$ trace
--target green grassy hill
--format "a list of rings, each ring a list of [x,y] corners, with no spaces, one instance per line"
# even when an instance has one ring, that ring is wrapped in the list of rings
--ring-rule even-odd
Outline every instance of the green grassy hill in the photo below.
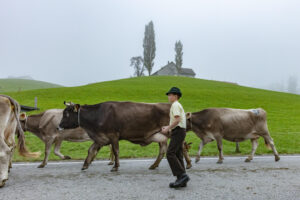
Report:
[[[46,82],[34,80],[24,79],[0,79],[0,93],[11,92],[22,92],[22,91],[38,89],[52,88],[63,87],[59,85]]]
[[[181,101],[186,112],[191,111],[198,111],[205,108],[212,107],[224,107],[248,109],[262,107],[268,112],[268,125],[278,151],[282,154],[287,154],[300,153],[300,96],[291,94],[270,91],[240,86],[228,83],[183,77],[164,77],[146,77],[125,79],[98,83],[77,87],[68,87],[34,90],[15,93],[6,93],[25,105],[31,105],[34,97],[37,96],[39,100],[38,107],[40,107],[41,111],[52,108],[64,108],[63,101],[70,101],[82,104],[95,104],[100,102],[112,100],[121,101],[152,102],[167,102],[166,92],[170,87],[175,86],[180,87],[183,93]],[[141,147],[122,140],[120,147],[120,157],[153,157],[157,155],[158,151],[158,144],[152,144],[146,147]],[[62,153],[66,154],[75,159],[80,159],[85,158],[90,142],[80,143],[74,143],[64,142],[62,146]],[[30,133],[26,133],[27,137],[27,143],[30,149],[34,151],[44,149],[44,144],[39,139]],[[200,140],[194,133],[190,132],[185,140],[193,142],[191,155],[195,155],[197,151]],[[217,155],[216,143],[214,142],[205,146],[203,155]],[[224,141],[224,154],[234,154],[235,147],[234,143]],[[250,141],[241,143],[241,148],[242,154],[248,154],[251,150]],[[272,153],[263,144],[263,140],[260,138],[260,144],[257,150],[258,154]],[[98,157],[109,157],[108,148],[106,147],[99,152]],[[51,153],[50,159],[59,159]],[[15,160],[24,160],[18,156],[15,156]]]

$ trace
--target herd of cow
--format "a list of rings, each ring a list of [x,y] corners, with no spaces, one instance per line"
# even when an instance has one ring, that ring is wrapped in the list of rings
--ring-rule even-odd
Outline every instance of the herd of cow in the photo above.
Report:
[[[111,145],[111,156],[109,164],[114,165],[111,171],[117,171],[119,166],[119,140],[125,140],[144,146],[154,142],[159,143],[159,153],[157,158],[149,169],[154,169],[158,167],[167,149],[168,136],[160,133],[162,126],[169,124],[169,118],[170,104],[166,103],[153,103],[117,102],[113,101],[100,103],[95,105],[84,105],[69,103],[65,103],[66,109],[51,109],[41,113],[28,116],[24,113],[20,113],[20,106],[15,100],[8,96],[4,95],[0,95],[0,187],[3,187],[8,179],[8,175],[9,171],[12,166],[12,159],[15,147],[15,134],[18,138],[18,147],[20,155],[27,157],[39,157],[40,153],[34,153],[30,152],[26,149],[24,131],[31,132],[41,139],[45,144],[45,156],[43,162],[37,167],[42,168],[47,164],[52,144],[55,144],[54,153],[62,159],[70,159],[70,157],[61,153],[60,148],[62,141],[81,142],[89,140],[93,141],[81,170],[87,169],[96,156],[101,147],[107,145]],[[266,118],[266,112],[262,109],[252,109],[248,110],[224,108],[208,108],[198,112],[186,113],[187,127],[187,131],[193,131],[201,140],[196,158],[197,163],[200,159],[200,155],[204,145],[215,140],[219,151],[219,158],[217,163],[223,163],[222,139],[238,143],[245,140],[250,139],[252,144],[252,149],[251,153],[245,161],[250,162],[253,158],[258,145],[258,138],[263,137],[266,145],[272,149],[275,157],[275,162],[280,159],[268,130]],[[187,164],[187,168],[191,168],[191,161],[188,155],[188,150],[191,144],[183,143],[184,150],[184,154]]]

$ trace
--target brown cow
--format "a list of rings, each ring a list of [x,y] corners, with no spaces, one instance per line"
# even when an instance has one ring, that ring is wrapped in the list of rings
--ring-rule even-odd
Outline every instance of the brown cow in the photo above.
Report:
[[[169,124],[169,118],[170,104],[166,103],[159,103],[153,104],[145,103],[123,102],[105,102],[94,105],[82,105],[70,103],[66,105],[61,123],[58,125],[62,129],[70,129],[79,127],[83,128],[94,142],[89,149],[87,157],[82,168],[83,171],[88,168],[94,158],[97,154],[101,147],[108,144],[112,144],[112,148],[115,156],[115,164],[111,171],[117,171],[119,166],[119,140],[127,140],[133,143],[143,146],[147,145],[153,142],[159,143],[159,154],[155,162],[149,169],[155,169],[159,164],[167,149],[167,143],[168,137],[160,132],[162,126]]]
[[[12,163],[13,154],[15,146],[15,134],[17,131],[18,139],[18,147],[20,155],[27,157],[39,157],[41,153],[32,153],[28,151],[25,145],[25,137],[19,121],[20,106],[17,101],[8,96],[4,95],[0,95],[0,187],[3,187],[8,179],[8,173]]]
[[[273,152],[275,156],[275,161],[278,161],[280,158],[274,144],[273,140],[270,135],[268,130],[266,117],[266,113],[262,108],[248,110],[225,108],[208,108],[210,109],[205,109],[199,112],[191,113],[187,113],[187,129],[195,132],[198,137],[202,140],[199,146],[198,155],[197,153],[196,162],[200,161],[200,155],[204,145],[215,140],[216,140],[219,152],[219,159],[217,163],[223,163],[222,141],[223,137],[226,140],[234,142],[240,142],[245,140],[250,139],[252,144],[252,150],[251,155],[244,161],[249,162],[252,160],[258,145],[258,138],[263,137],[267,146],[272,148]]]
[[[20,120],[22,127],[23,131],[29,131],[35,135],[45,143],[45,154],[43,162],[37,168],[44,168],[47,164],[49,155],[51,150],[51,146],[52,146],[54,142],[54,154],[65,160],[71,158],[70,156],[64,155],[60,152],[60,149],[62,141],[79,142],[90,141],[91,139],[87,134],[82,128],[68,129],[63,130],[59,131],[57,128],[61,119],[63,115],[63,109],[50,109],[41,113],[28,116],[24,113],[20,113]],[[187,162],[187,169],[192,167],[191,162],[186,149],[189,148],[189,145],[186,145],[184,155]],[[110,161],[108,165],[114,165],[114,155],[112,151],[111,144],[109,149],[111,150],[110,157]]]
[[[60,131],[57,128],[62,118],[63,114],[63,109],[50,109],[41,113],[28,116],[23,112],[20,116],[20,120],[22,127],[23,131],[29,131],[35,135],[45,143],[45,156],[43,162],[37,168],[44,168],[47,164],[49,155],[51,150],[51,146],[52,146],[54,142],[54,154],[58,156],[64,160],[72,158],[70,156],[64,155],[60,152],[60,149],[62,141],[79,142],[89,141],[91,140],[85,131],[81,128],[72,129],[68,129]],[[109,164],[113,165],[113,158],[111,153],[111,161]]]

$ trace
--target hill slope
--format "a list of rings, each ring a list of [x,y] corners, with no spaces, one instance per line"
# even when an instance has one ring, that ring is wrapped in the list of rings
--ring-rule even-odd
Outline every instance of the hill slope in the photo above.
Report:
[[[0,79],[0,91],[1,93],[8,92],[13,92],[37,89],[53,88],[62,87],[62,86],[55,84],[50,83],[41,81],[24,79]]]
[[[181,101],[186,112],[191,111],[197,111],[209,107],[226,107],[247,109],[260,107],[265,109],[268,114],[268,123],[271,134],[275,141],[279,153],[300,153],[300,96],[296,95],[252,88],[240,86],[228,83],[183,77],[159,77],[146,77],[125,79],[98,83],[77,87],[67,87],[35,90],[16,93],[7,93],[19,101],[21,104],[32,105],[34,96],[38,97],[38,106],[43,110],[53,108],[64,108],[63,101],[70,101],[82,104],[94,104],[108,100],[146,102],[167,102],[165,94],[168,89],[173,86],[177,86],[181,88],[183,95]],[[152,157],[157,155],[158,150],[156,143],[143,148],[128,142],[121,141],[120,152],[121,157]],[[77,144],[64,142],[62,152],[67,153],[74,158],[80,159],[86,157],[89,142]],[[43,148],[43,144],[33,135],[27,133],[27,137],[29,146],[32,150],[37,150]],[[200,139],[196,137],[193,133],[188,133],[187,140],[193,142],[192,155],[196,154]],[[203,155],[217,155],[216,143],[214,142],[205,146]],[[234,143],[224,142],[224,154],[232,154],[234,151]],[[242,153],[247,154],[251,151],[250,142],[245,142],[241,144]],[[261,140],[257,153],[271,153],[264,146]],[[105,148],[101,152],[100,157],[108,157],[108,149]],[[58,158],[51,155],[52,160]],[[18,156],[15,159],[20,160]]]

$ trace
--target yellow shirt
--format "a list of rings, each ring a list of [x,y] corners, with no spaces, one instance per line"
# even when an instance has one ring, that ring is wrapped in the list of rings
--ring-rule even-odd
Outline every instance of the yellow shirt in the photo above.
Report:
[[[178,125],[176,125],[182,128],[186,128],[186,118],[184,110],[181,104],[177,101],[176,101],[172,103],[170,110],[170,126],[175,120],[175,116],[179,116],[180,117],[180,121]]]

